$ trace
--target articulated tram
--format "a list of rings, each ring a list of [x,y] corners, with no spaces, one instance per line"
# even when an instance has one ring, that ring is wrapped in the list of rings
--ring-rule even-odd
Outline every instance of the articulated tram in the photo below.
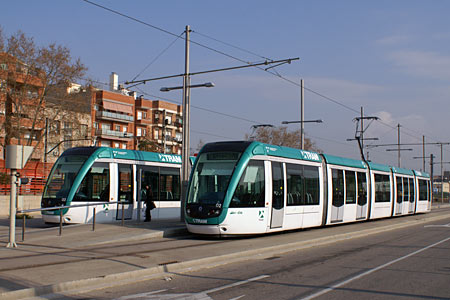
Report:
[[[188,230],[193,233],[216,235],[257,234],[391,217],[428,212],[431,208],[430,176],[422,172],[312,152],[254,142],[242,142],[219,142],[205,145],[199,153],[191,173],[185,209],[185,218]]]
[[[165,154],[100,147],[80,147],[66,150],[58,159],[52,169],[44,189],[41,204],[43,208],[59,206],[79,205],[96,203],[96,222],[109,222],[122,219],[122,212],[124,219],[139,219],[143,220],[145,211],[141,190],[147,185],[151,187],[156,209],[152,210],[152,219],[180,218],[181,180],[181,156],[177,155]],[[93,217],[93,206],[67,208],[63,210],[63,223],[86,223],[91,221]],[[43,221],[51,223],[60,222],[60,210],[42,212]],[[117,201],[125,203],[122,210],[122,204],[117,204]]]

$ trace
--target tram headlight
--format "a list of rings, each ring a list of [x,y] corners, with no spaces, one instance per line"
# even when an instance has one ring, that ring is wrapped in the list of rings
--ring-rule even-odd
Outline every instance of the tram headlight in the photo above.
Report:
[[[208,214],[208,216],[216,216],[220,215],[221,210],[219,209],[211,209]]]

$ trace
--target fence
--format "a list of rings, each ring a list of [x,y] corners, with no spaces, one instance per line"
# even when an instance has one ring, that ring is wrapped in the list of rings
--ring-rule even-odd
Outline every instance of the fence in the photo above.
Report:
[[[96,208],[95,206],[104,204],[104,202],[96,202],[98,203],[81,204],[77,205],[59,206],[45,208],[41,208],[24,210],[18,210],[15,214],[24,214],[32,212],[45,211],[52,211],[59,210],[59,215],[60,219],[59,224],[59,235],[62,236],[63,218],[63,209],[69,208],[94,206],[93,210],[92,231],[95,231],[96,215]],[[130,203],[123,201],[117,201],[115,202],[108,202],[108,204],[117,204],[121,205],[122,215],[121,223],[124,227],[124,206]],[[22,219],[23,220],[22,227],[22,241],[26,240],[25,239],[26,223],[26,216],[24,215]]]
[[[38,161],[29,161],[26,165],[24,169],[18,171],[22,178],[28,178],[29,182],[20,186],[18,190],[18,195],[37,195],[42,194],[44,186],[53,163],[45,163]],[[10,178],[8,169],[5,168],[5,161],[0,159],[0,172],[1,176],[0,185],[0,195],[10,195]]]

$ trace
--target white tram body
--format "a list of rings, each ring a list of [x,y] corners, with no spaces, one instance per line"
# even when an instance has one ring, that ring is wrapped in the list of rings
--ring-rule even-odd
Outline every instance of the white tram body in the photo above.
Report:
[[[191,174],[185,208],[186,224],[189,231],[198,234],[221,235],[256,234],[353,222],[427,212],[431,209],[431,200],[429,176],[425,173],[378,164],[295,149],[264,144],[257,142],[220,142],[205,145],[199,154]]]
[[[95,222],[111,222],[119,220],[145,220],[145,199],[143,199],[143,191],[146,185],[149,185],[152,191],[152,199],[156,207],[151,213],[154,220],[180,218],[181,180],[181,157],[176,155],[98,147],[80,147],[66,150],[60,157],[52,169],[45,187],[41,203],[42,208],[62,206],[72,206],[63,210],[63,223],[85,223],[92,222],[95,208]],[[60,223],[60,210],[42,212],[43,221],[50,223]]]

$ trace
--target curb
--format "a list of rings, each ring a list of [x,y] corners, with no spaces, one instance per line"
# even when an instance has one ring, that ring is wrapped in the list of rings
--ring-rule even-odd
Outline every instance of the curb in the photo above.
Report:
[[[132,241],[137,241],[147,239],[157,238],[170,237],[185,235],[189,234],[186,227],[182,227],[178,228],[170,228],[165,230],[161,230],[149,233],[131,237],[125,237],[112,240],[101,241],[97,242],[93,242],[82,244],[78,244],[81,246],[86,246],[103,245],[111,243],[118,243]]]
[[[50,285],[24,289],[8,292],[0,293],[0,299],[17,299],[35,297],[56,293],[82,291],[92,290],[133,283],[159,277],[170,276],[175,272],[180,273],[184,273],[248,260],[257,258],[262,259],[289,252],[330,244],[341,241],[373,235],[378,233],[391,231],[414,225],[423,224],[448,218],[448,215],[442,215],[429,218],[412,220],[393,225],[391,224],[375,228],[329,236],[308,240],[279,245],[271,246],[263,248],[238,252],[217,256],[204,258],[161,266],[157,266],[141,270],[112,274],[101,277],[77,280]],[[179,228],[158,233],[162,236],[168,235],[172,232],[179,233]]]

